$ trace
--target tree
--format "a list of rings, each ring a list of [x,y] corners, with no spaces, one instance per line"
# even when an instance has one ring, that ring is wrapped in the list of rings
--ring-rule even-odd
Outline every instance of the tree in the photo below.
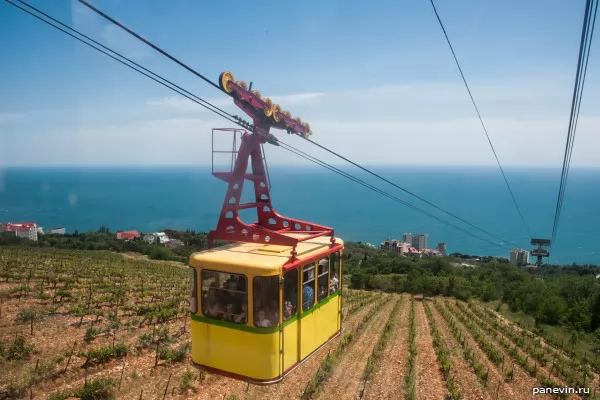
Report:
[[[419,271],[414,269],[409,272],[405,285],[405,291],[413,295],[422,292],[423,288],[423,284],[421,275]]]
[[[543,302],[539,308],[539,312],[537,316],[540,320],[540,321],[548,324],[555,325],[559,323],[564,317],[567,311],[567,305],[563,298],[559,296],[554,295],[546,298]]]
[[[600,328],[600,294],[597,294],[594,300],[593,301],[591,309],[591,330],[595,331],[595,330]]]
[[[589,331],[591,326],[591,320],[592,316],[590,312],[586,301],[578,300],[574,304],[569,310],[568,315],[568,319],[569,323],[572,327],[578,331]]]
[[[354,289],[362,289],[364,288],[366,279],[364,274],[363,274],[359,272],[352,274],[350,281],[351,281],[351,287]]]

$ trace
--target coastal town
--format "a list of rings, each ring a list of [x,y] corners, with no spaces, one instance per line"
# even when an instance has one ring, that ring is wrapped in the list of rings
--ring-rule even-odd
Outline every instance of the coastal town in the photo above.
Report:
[[[428,234],[423,234],[403,233],[403,240],[389,239],[380,244],[380,249],[397,252],[398,253],[405,256],[409,255],[428,256],[447,256],[446,243],[438,243],[435,249],[428,248]]]
[[[65,235],[67,230],[63,227],[50,229],[45,232],[43,228],[39,226],[34,222],[21,222],[17,223],[9,222],[4,223],[0,223],[0,233],[6,232],[20,238],[36,241],[38,240],[38,235]],[[165,232],[153,232],[142,237],[146,243],[164,245],[172,248],[179,247],[184,245],[183,241],[169,237]],[[115,233],[116,239],[128,241],[137,239],[143,236],[138,231],[134,230],[128,231],[120,231]]]
[[[387,238],[378,247],[370,243],[359,243],[369,247],[397,253],[401,256],[424,257],[444,257],[448,256],[446,243],[440,242],[433,248],[428,247],[428,234],[403,233],[402,240]],[[0,233],[6,232],[20,238],[37,241],[39,235],[66,235],[66,229],[62,227],[45,230],[34,222],[1,222],[0,227]],[[146,234],[142,234],[135,230],[114,232],[115,239],[126,241],[141,239],[146,243],[159,245],[173,249],[187,245],[181,240],[170,237],[165,232],[159,231]],[[529,263],[530,253],[526,250],[519,248],[511,251],[508,258],[511,264],[531,270],[535,270],[539,266]],[[473,267],[479,259],[475,258],[464,262],[460,266]]]

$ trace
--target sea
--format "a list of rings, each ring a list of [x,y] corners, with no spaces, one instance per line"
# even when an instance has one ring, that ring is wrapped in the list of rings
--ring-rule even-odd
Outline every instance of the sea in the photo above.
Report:
[[[403,233],[428,234],[428,247],[435,247],[438,242],[445,243],[449,252],[507,257],[512,248],[531,249],[530,238],[551,238],[561,172],[557,169],[504,168],[524,221],[520,216],[498,168],[490,167],[455,167],[373,166],[368,168],[403,189],[395,187],[363,171],[343,166],[338,167],[386,194],[381,194],[335,173],[317,166],[271,166],[269,173],[273,208],[282,215],[333,227],[337,236],[347,241],[360,241],[378,246],[384,239],[402,239]],[[211,167],[154,166],[149,167],[64,167],[0,168],[0,222],[35,222],[46,230],[65,226],[67,232],[96,230],[103,226],[112,230],[135,230],[146,232],[168,229],[214,230],[225,196],[226,184],[211,175]],[[600,264],[600,169],[572,167],[569,174],[555,241],[552,247],[549,262],[563,264]],[[248,180],[244,188],[243,202],[253,200],[253,188]],[[242,219],[247,222],[255,222],[255,210],[243,210]],[[425,200],[444,210],[437,209],[421,200]],[[471,225],[457,219],[449,214],[457,216]]]

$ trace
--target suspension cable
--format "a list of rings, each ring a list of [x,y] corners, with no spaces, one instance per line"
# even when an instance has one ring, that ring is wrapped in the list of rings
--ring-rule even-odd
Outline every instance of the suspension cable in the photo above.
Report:
[[[531,232],[522,214],[512,190],[507,179],[488,132],[467,82],[454,50],[439,15],[435,6],[433,0],[430,0],[433,9],[453,56],[461,76],[469,95],[481,124],[498,165],[511,197],[524,226],[531,240],[532,237]]]
[[[193,94],[176,84],[146,68],[138,63],[100,43],[92,38],[47,14],[22,0],[12,0],[16,1],[46,17],[65,28],[81,36],[107,51],[114,54],[157,78],[162,80],[182,91],[193,97],[206,105],[215,109],[221,113],[225,114],[231,118],[235,119],[237,117],[220,108],[204,100]],[[32,14],[20,7],[24,11],[39,19],[36,15]],[[7,0],[6,1],[17,7],[19,6]],[[42,18],[43,23],[45,22]]]
[[[589,58],[592,40],[595,26],[598,4],[598,0],[587,0],[585,9],[576,74],[571,107],[569,124],[566,143],[561,176],[552,232],[551,250],[554,246],[564,199],[572,152],[578,120],[581,102]]]
[[[172,90],[182,96],[214,112],[218,115],[239,126],[248,127],[234,119],[235,117],[180,87],[157,74],[134,62],[105,46],[93,40],[76,30],[38,10],[21,0],[15,0],[37,11],[61,25],[80,35],[135,65],[148,73],[142,71],[117,58],[105,51],[66,31],[63,29],[23,8],[9,0],[4,0],[19,9],[68,35],[130,68],[142,74],[156,82]],[[417,207],[398,198],[322,161],[303,152],[285,143],[279,141],[284,149],[296,154],[306,159],[333,171],[349,179],[398,202],[414,210],[422,213],[438,221],[450,226],[476,238],[495,246],[499,245],[489,241],[473,234]],[[505,243],[512,244],[504,239],[475,226],[423,199],[415,195],[413,195],[444,212],[491,236],[496,238]],[[413,194],[361,166],[360,166],[315,142],[308,139],[312,143],[338,156],[410,194]],[[151,74],[158,78],[155,78],[149,74]],[[163,80],[168,83],[160,81]]]
[[[224,93],[230,95],[222,89],[222,88],[203,75],[199,73],[176,58],[172,56],[141,36],[126,27],[122,24],[98,9],[90,4],[84,0],[77,0],[81,3],[103,17],[111,22],[154,49],[200,78]]]
[[[475,238],[486,242],[494,246],[500,247],[499,245],[465,230],[428,212],[423,210],[376,187],[339,169],[334,166],[307,154],[308,153],[303,152],[296,148],[281,141],[278,141],[285,149],[299,156],[324,167],[359,184],[368,188],[387,197],[412,209],[463,232]],[[494,237],[502,241],[502,242],[516,246],[515,244],[511,243],[500,237],[492,235]]]
[[[478,227],[462,218],[430,202],[406,189],[403,188],[378,174],[373,172],[362,166],[319,144],[311,139],[305,138],[309,142],[355,166],[365,171],[379,179],[395,187],[435,208],[456,219],[492,237],[496,236],[487,231]],[[109,21],[110,21],[159,52],[191,72],[195,75],[200,77],[214,86],[219,86],[207,78],[179,60],[153,44],[105,13],[94,7],[84,0],[77,0],[88,7]],[[509,186],[509,191],[526,228],[530,238],[532,237],[527,226]],[[501,166],[500,167],[504,177],[504,173]],[[508,186],[508,182],[505,176],[505,180]],[[480,116],[481,123],[483,123]]]

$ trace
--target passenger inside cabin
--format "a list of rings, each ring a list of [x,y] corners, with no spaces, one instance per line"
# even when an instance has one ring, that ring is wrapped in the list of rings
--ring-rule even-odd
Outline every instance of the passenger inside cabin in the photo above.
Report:
[[[297,293],[297,282],[289,282],[284,290],[284,300],[288,302],[290,304],[291,308],[291,313],[294,314],[296,313],[297,307],[298,294]]]
[[[268,318],[272,325],[277,325],[279,322],[279,314],[278,305],[276,301],[271,301],[269,304]]]
[[[246,292],[245,281],[244,279],[240,279],[242,278],[238,276],[236,278],[237,288],[235,289],[241,292]]]
[[[334,273],[330,281],[330,292],[334,292],[337,291],[339,282],[336,273]]]
[[[265,311],[261,309],[258,313],[258,321],[256,322],[256,326],[259,327],[267,327],[271,326],[271,322],[266,318]]]
[[[323,299],[323,298],[327,297],[327,290],[326,286],[320,286],[319,291],[319,299]]]
[[[285,301],[284,304],[284,319],[288,319],[291,318],[294,313],[292,310],[292,305],[290,301]]]
[[[226,282],[224,286],[224,288],[228,289],[229,290],[237,290],[238,288],[238,283],[233,275],[230,275],[230,277]]]
[[[241,310],[242,310],[240,314],[235,316],[234,318],[234,322],[241,323],[245,323],[247,320],[247,305],[244,301],[241,306]]]
[[[227,304],[226,308],[226,312],[224,316],[224,320],[229,321],[233,321],[235,316],[234,313],[234,305],[230,303],[231,304]]]
[[[210,317],[215,318],[221,318],[225,310],[219,298],[218,294],[216,290],[209,290],[207,296],[205,300],[206,303],[205,314]]]
[[[303,311],[305,311],[312,307],[314,303],[314,291],[312,287],[311,288],[312,281],[311,283],[305,284],[303,287],[303,308],[302,306]]]

